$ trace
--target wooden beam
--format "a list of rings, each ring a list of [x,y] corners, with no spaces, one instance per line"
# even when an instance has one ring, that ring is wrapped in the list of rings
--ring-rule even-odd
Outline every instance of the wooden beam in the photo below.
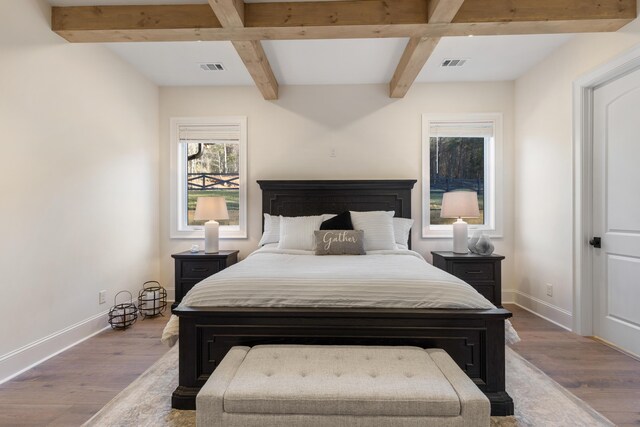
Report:
[[[348,39],[367,38],[439,37],[452,37],[474,35],[514,35],[615,32],[634,19],[615,19],[611,20],[510,22],[498,23],[431,24],[336,27],[276,28],[255,28],[233,29],[211,28],[167,29],[158,30],[150,29],[122,29],[61,30],[54,31],[69,42],[78,43],[145,42],[184,41],[223,41],[278,40]]]
[[[244,27],[244,15],[245,5],[243,0],[209,0],[210,6],[224,28],[240,28]]]
[[[263,96],[267,100],[276,100],[278,97],[278,84],[267,58],[260,41],[256,40],[250,40],[248,41],[232,41],[232,43]],[[245,17],[245,5],[243,0],[209,0],[210,6],[220,22],[223,28],[243,28]]]
[[[453,22],[467,23],[472,22],[520,22],[543,21],[560,21],[583,20],[630,18],[635,19],[637,3],[632,1],[622,0],[588,1],[582,0],[466,0]]]
[[[448,23],[452,22],[463,4],[465,0],[429,0],[428,5],[428,23]]]
[[[155,6],[122,6],[56,7],[52,8],[52,29],[71,42],[121,41],[152,41],[292,39],[309,38],[376,37],[375,32],[382,32],[391,25],[422,24],[426,22],[427,10],[425,0],[358,0],[354,1],[281,3],[249,3],[244,6],[245,28],[224,28],[209,5]],[[309,29],[312,33],[319,28],[322,34],[307,36]],[[359,28],[366,30],[357,34],[348,34]],[[192,16],[193,26],[185,25],[189,20],[188,16]],[[179,16],[175,23],[171,21],[174,15]]]
[[[370,25],[387,25],[420,24],[426,22],[427,14],[427,2],[423,0],[352,0],[348,1],[324,1],[280,3],[246,3],[246,27],[264,28],[275,27],[283,28],[300,27],[312,27],[323,26],[336,27]]]
[[[466,0],[451,23],[428,23],[428,3],[423,0],[354,0],[350,1],[274,3],[247,3],[244,9],[244,28],[224,28],[208,4],[179,5],[52,7],[52,27],[55,32],[71,42],[185,41],[208,40],[323,39],[401,37],[432,37],[476,35],[540,34],[551,33],[607,32],[617,30],[636,18],[636,0],[601,0],[597,2],[580,0]]]
[[[400,61],[395,71],[389,86],[391,98],[400,98],[404,97],[440,41],[440,37],[411,37],[404,51]],[[432,24],[437,24],[450,23],[459,11],[465,0],[430,0],[428,10],[428,22]]]
[[[136,29],[141,30],[157,31],[187,29],[210,28],[208,29],[223,28],[210,6],[205,4],[189,4],[187,5],[158,5],[136,6],[86,6],[52,7],[52,27],[54,31],[123,31]]]
[[[278,85],[260,41],[232,41],[233,45],[237,51],[265,100],[274,100],[278,99]]]
[[[424,38],[411,38],[408,43],[397,67],[390,83],[390,98],[403,98],[413,83],[440,40],[438,37],[426,37]]]

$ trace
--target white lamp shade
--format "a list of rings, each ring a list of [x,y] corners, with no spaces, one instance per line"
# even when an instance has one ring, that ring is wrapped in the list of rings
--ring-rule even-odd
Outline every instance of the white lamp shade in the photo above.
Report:
[[[194,220],[198,221],[217,220],[225,220],[229,218],[226,201],[223,197],[198,197],[194,216]]]
[[[452,192],[447,192],[443,194],[441,213],[441,218],[478,218],[480,215],[477,197],[477,193],[469,191],[456,191]]]

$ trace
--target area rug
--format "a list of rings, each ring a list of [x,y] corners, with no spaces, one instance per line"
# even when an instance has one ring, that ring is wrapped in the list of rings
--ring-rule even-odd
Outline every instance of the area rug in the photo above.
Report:
[[[508,417],[492,417],[491,425],[495,427],[530,426],[614,426],[608,420],[509,348],[506,350],[506,368],[507,390],[515,401],[515,415]],[[128,427],[132,426],[175,427],[195,427],[195,411],[183,411],[171,409],[170,397],[178,382],[178,350],[176,345],[157,362],[111,401],[84,425],[91,426]]]

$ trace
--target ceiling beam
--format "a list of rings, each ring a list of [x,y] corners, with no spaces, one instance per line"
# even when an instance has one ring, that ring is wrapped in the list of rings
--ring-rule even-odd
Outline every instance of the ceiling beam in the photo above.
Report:
[[[410,38],[389,85],[391,98],[403,98],[411,86],[436,47],[441,38],[438,37],[425,37],[421,38]]]
[[[561,21],[599,19],[613,19],[625,17],[635,18],[637,5],[633,1],[622,0],[589,1],[583,0],[466,0],[453,22],[509,22],[542,21],[552,20]]]
[[[391,98],[400,98],[404,97],[440,41],[440,37],[411,37],[405,49],[389,85],[390,95]],[[452,22],[462,6],[465,0],[429,0],[428,5],[428,22],[431,24],[444,24]]]
[[[268,3],[253,3],[247,4],[247,17],[246,26],[259,28],[278,27],[282,28],[327,26],[332,27],[344,27],[366,25],[393,25],[425,23],[427,15],[427,2],[423,0],[350,0],[348,1],[319,1],[280,3],[276,2]]]
[[[107,6],[52,7],[52,30],[71,42],[105,42],[226,40],[243,41],[277,39],[314,39],[459,36],[597,32],[615,31],[636,18],[636,0],[601,0],[597,2],[580,0],[466,0],[451,23],[428,23],[428,2],[421,0],[354,0],[342,1],[276,3],[249,3],[244,6],[244,27],[224,28],[208,4],[186,5]],[[458,0],[441,0],[445,3]]]
[[[270,65],[267,57],[259,40],[250,40],[248,41],[232,41],[232,43],[264,98],[267,100],[274,100],[278,99],[278,84]],[[245,24],[245,5],[243,0],[209,0],[209,4],[223,28],[243,28]]]
[[[448,23],[452,22],[463,4],[465,0],[428,0],[428,23]]]
[[[245,5],[243,0],[208,0],[211,7],[223,27],[236,28],[240,28],[244,27],[244,15]]]
[[[278,99],[278,85],[260,41],[233,41],[232,43],[238,53],[261,93],[266,100],[274,100]]]

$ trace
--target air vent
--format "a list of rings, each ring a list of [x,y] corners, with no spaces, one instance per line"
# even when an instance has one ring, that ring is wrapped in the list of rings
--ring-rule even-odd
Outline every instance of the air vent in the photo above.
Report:
[[[222,63],[202,63],[201,62],[200,67],[203,71],[225,71],[225,69]]]
[[[467,61],[467,59],[446,59],[441,63],[441,67],[460,67],[464,65]]]

